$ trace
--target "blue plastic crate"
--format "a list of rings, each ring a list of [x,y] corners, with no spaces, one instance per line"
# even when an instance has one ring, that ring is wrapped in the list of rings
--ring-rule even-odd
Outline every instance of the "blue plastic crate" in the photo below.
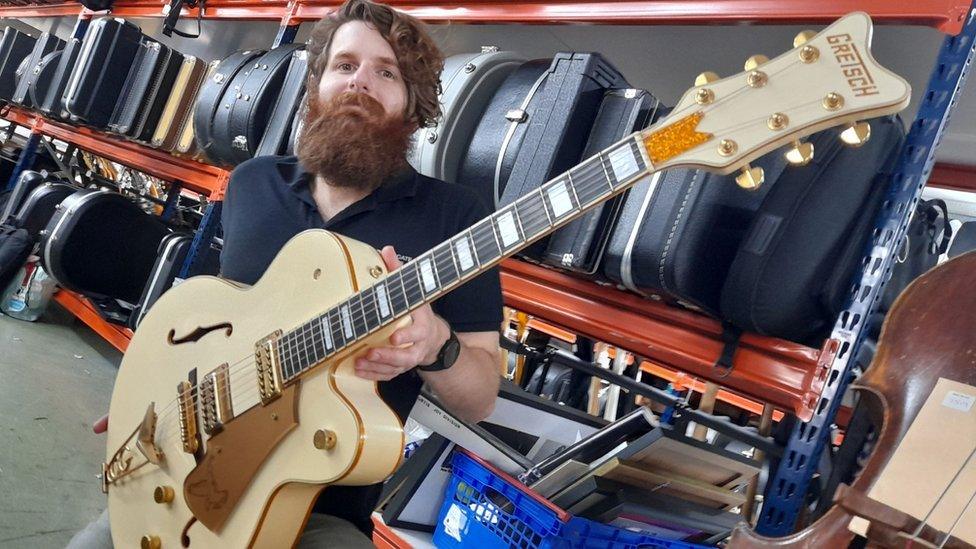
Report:
[[[514,484],[462,452],[456,452],[452,459],[452,477],[445,494],[433,540],[438,548],[465,547],[517,547],[521,549],[549,548],[570,549],[689,549],[706,547],[679,541],[661,539],[572,516],[540,501],[523,486]]]

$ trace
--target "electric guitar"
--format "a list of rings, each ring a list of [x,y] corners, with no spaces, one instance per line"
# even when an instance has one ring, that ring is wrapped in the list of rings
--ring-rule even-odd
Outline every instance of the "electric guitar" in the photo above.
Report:
[[[298,539],[316,495],[328,485],[363,485],[382,481],[400,465],[404,438],[398,417],[378,396],[376,383],[354,376],[353,360],[372,346],[383,346],[392,332],[409,322],[409,311],[430,302],[573,219],[592,206],[665,169],[690,166],[726,174],[743,167],[736,181],[747,188],[762,184],[763,174],[747,162],[785,145],[790,162],[804,165],[816,152],[799,138],[833,126],[847,125],[841,137],[854,146],[869,138],[869,125],[858,120],[898,112],[908,104],[911,89],[905,81],[876,63],[870,53],[872,20],[862,12],[843,17],[819,34],[802,33],[790,51],[772,59],[751,57],[745,72],[722,79],[705,72],[664,120],[613,145],[391,273],[373,247],[327,231],[306,231],[288,241],[257,285],[248,288],[216,277],[194,277],[166,293],[151,309],[131,341],[119,371],[111,402],[103,490],[107,492],[113,541],[117,547],[289,547]]]

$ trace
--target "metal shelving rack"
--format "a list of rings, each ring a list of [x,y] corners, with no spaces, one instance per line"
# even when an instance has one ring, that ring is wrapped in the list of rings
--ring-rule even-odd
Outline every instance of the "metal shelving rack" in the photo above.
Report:
[[[969,0],[919,0],[895,3],[885,0],[826,0],[819,2],[771,0],[670,0],[590,2],[562,0],[510,3],[388,0],[392,5],[427,22],[548,24],[566,23],[660,25],[750,23],[764,24],[827,23],[850,11],[866,11],[877,23],[926,25],[948,34],[923,104],[911,129],[898,171],[876,226],[875,237],[848,304],[823,349],[816,350],[772,338],[746,336],[731,374],[721,378],[710,368],[721,347],[717,324],[706,318],[644,301],[621,292],[516,261],[507,261],[502,268],[506,303],[557,325],[607,342],[793,412],[806,421],[794,428],[781,465],[768,484],[757,531],[777,537],[792,532],[808,485],[831,434],[844,389],[850,380],[851,360],[861,346],[863,321],[874,307],[888,276],[896,243],[900,241],[916,201],[933,168],[935,150],[971,60],[976,29]],[[229,175],[225,170],[178,158],[95,131],[52,122],[13,108],[1,115],[33,130],[14,174],[30,166],[42,135],[55,137],[150,174],[208,194],[210,201],[182,274],[193,274],[197,253],[208,244],[219,222],[222,191]],[[317,20],[340,3],[314,0],[210,0],[201,15],[196,8],[184,8],[184,17],[281,21],[274,45],[292,41],[301,22]],[[21,18],[77,16],[74,36],[83,36],[90,18],[108,13],[94,13],[73,2],[53,5],[0,7],[0,17]],[[64,292],[57,299],[121,350],[131,335],[101,320],[84,300]],[[168,3],[162,0],[119,0],[110,15],[121,17],[164,17]],[[969,168],[948,166],[938,169],[932,182],[951,188],[976,190]]]

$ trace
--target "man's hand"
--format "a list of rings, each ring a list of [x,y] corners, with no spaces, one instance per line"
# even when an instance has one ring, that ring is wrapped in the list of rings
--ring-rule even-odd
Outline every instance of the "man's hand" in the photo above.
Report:
[[[429,305],[425,305],[411,313],[412,324],[393,333],[390,338],[391,347],[376,347],[367,352],[365,356],[356,360],[356,372],[358,376],[367,379],[381,381],[389,380],[419,365],[431,364],[435,361],[441,348],[450,336],[450,329],[447,323],[435,314]],[[392,246],[386,246],[380,251],[388,271],[394,271],[402,266]]]

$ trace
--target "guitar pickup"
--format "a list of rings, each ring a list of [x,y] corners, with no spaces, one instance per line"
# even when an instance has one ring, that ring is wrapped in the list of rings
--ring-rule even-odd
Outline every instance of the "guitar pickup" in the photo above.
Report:
[[[206,434],[213,435],[221,431],[224,425],[234,417],[231,393],[230,376],[228,363],[224,363],[216,369],[205,376],[200,387],[201,401],[203,420],[203,429]]]
[[[186,381],[181,381],[177,387],[178,395],[177,399],[178,405],[178,414],[181,438],[183,449],[186,453],[195,454],[199,446],[197,423],[194,402],[194,389],[190,382]]]
[[[258,341],[255,345],[255,362],[257,370],[257,383],[262,405],[266,405],[280,396],[282,391],[282,379],[278,354],[278,339],[284,332],[278,330]]]

